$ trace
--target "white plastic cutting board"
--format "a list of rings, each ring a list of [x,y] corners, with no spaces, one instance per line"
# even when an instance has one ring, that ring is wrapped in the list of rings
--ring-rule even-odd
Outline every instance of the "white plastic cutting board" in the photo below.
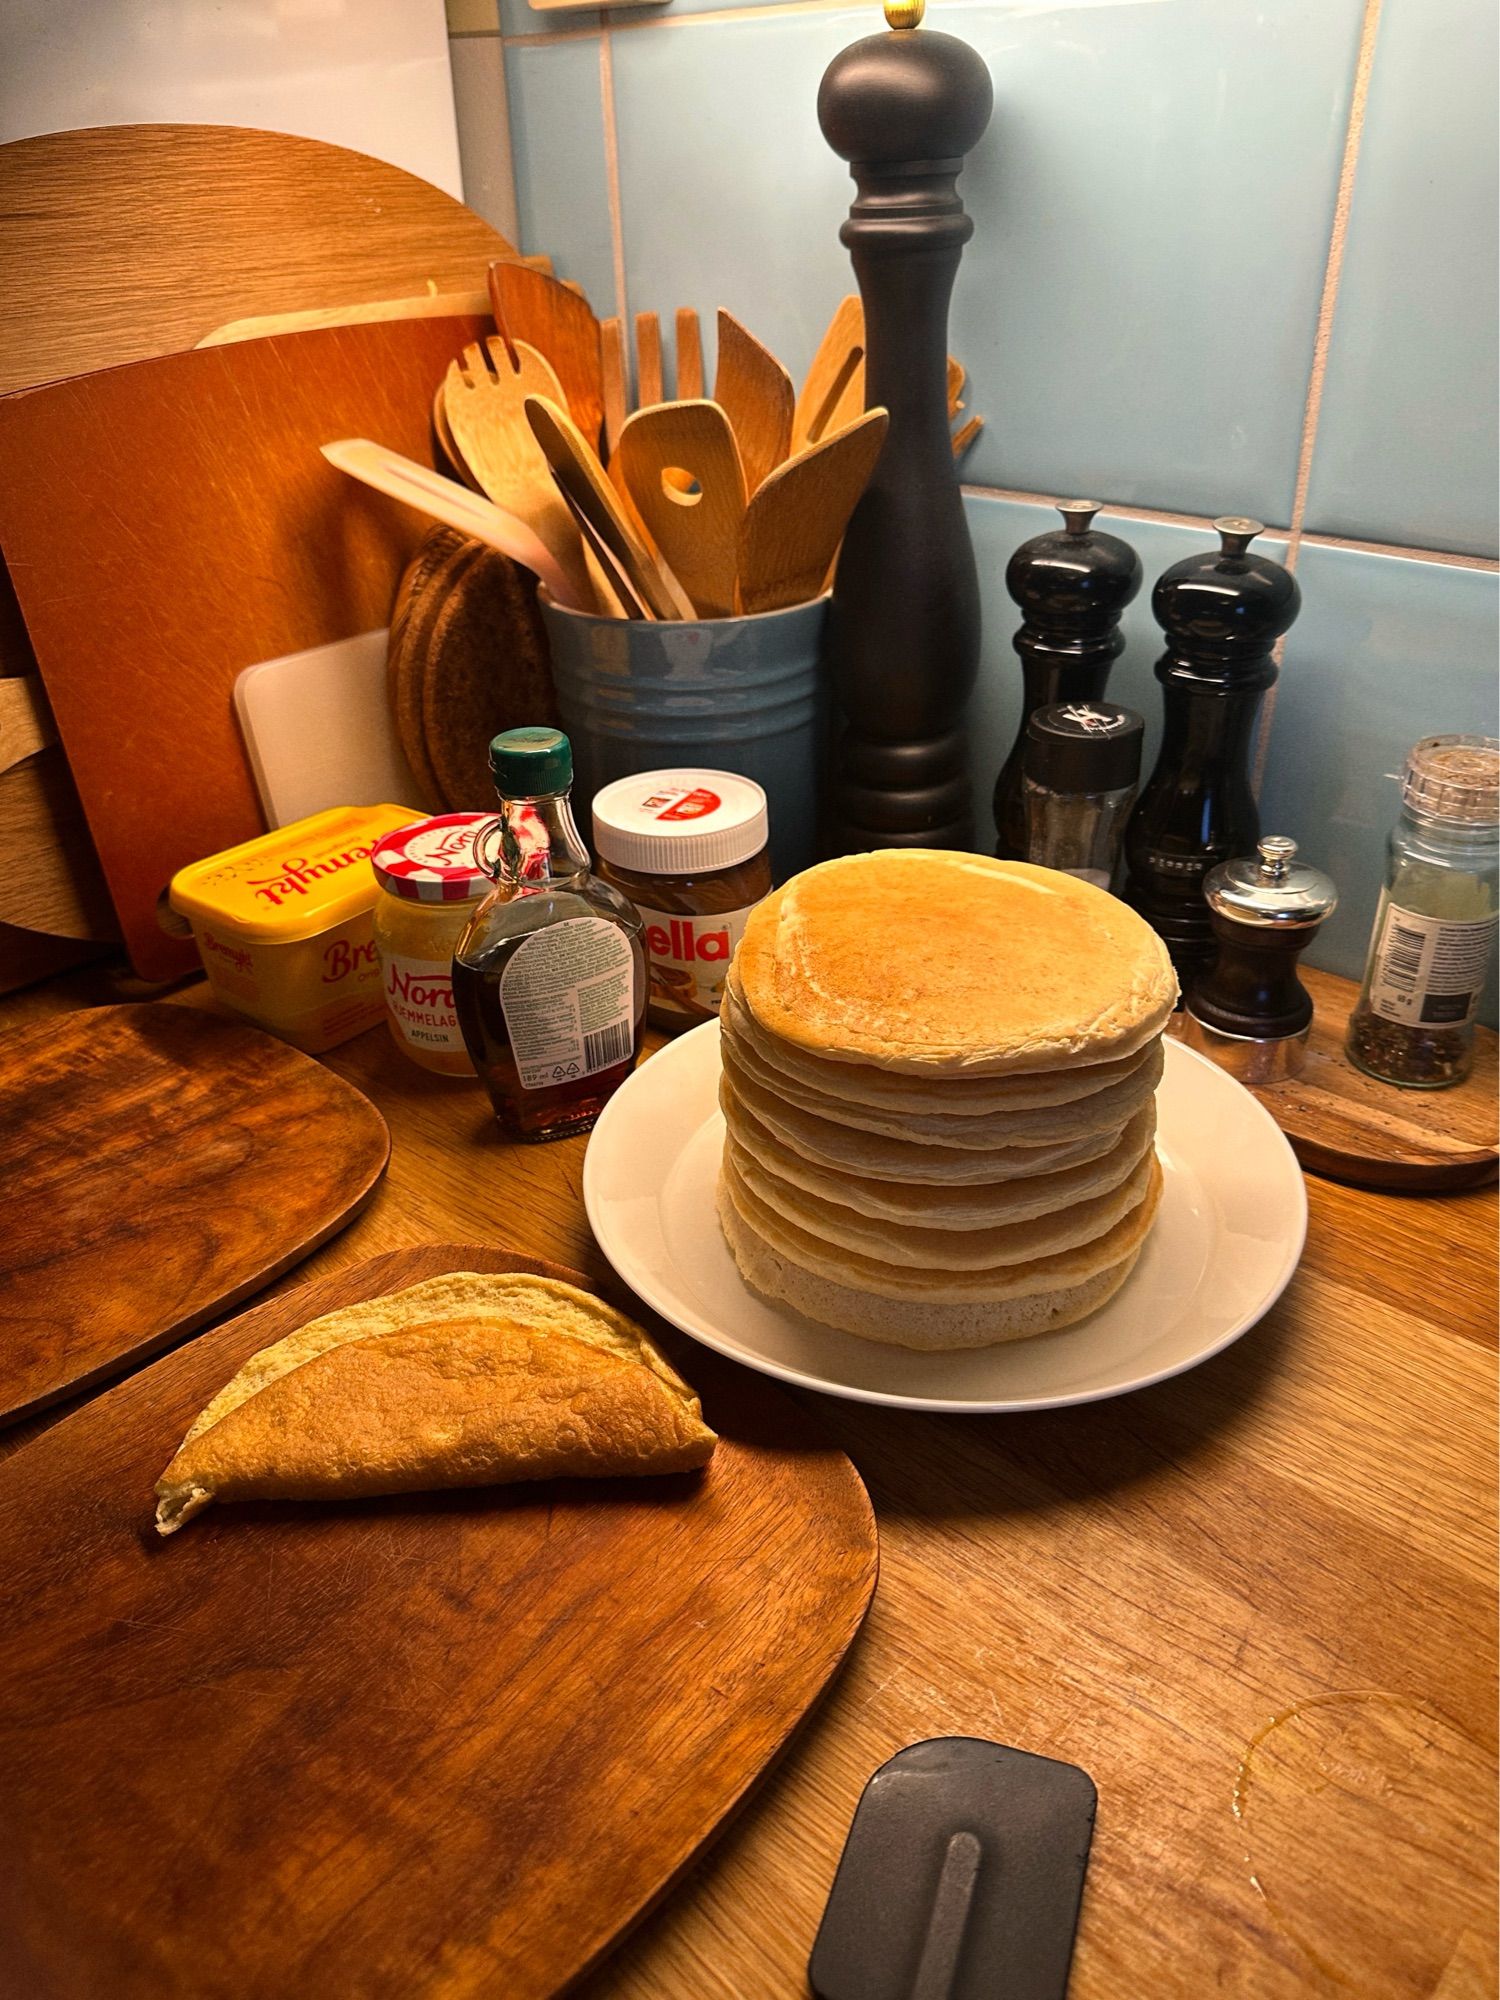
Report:
[[[234,688],[235,709],[268,826],[278,827],[334,805],[373,805],[396,799],[417,805],[422,796],[396,738],[387,695],[385,627],[248,667],[237,676]]]

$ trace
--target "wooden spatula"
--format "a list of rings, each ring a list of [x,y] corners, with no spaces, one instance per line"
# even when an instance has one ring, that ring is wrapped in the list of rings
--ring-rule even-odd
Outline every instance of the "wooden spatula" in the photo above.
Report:
[[[658,563],[644,545],[604,473],[598,458],[561,406],[544,397],[530,397],[525,406],[527,419],[550,465],[558,485],[576,515],[586,520],[644,607],[656,618],[694,619],[693,605],[664,563]]]
[[[803,602],[820,595],[853,509],[868,482],[885,440],[888,418],[883,407],[866,413],[842,432],[815,445],[777,468],[750,500],[741,532],[737,592],[741,611],[749,615]]]
[[[714,398],[727,414],[739,445],[748,491],[753,494],[772,470],[787,458],[791,448],[796,395],[790,378],[781,363],[730,314],[720,308],[717,316],[718,346]]]
[[[514,365],[500,336],[464,347],[462,362],[451,363],[444,382],[444,409],[461,458],[492,502],[528,522],[572,581],[575,595],[587,602],[589,586],[577,530],[524,414],[526,399],[535,394],[561,403],[564,395],[557,376],[545,358],[525,340],[513,341]]]
[[[453,473],[475,492],[480,490],[478,482],[464,461],[453,435],[447,416],[443,383],[439,383],[433,398],[433,429],[439,445]]]
[[[702,618],[723,617],[733,613],[740,532],[746,509],[746,483],[733,429],[724,411],[711,400],[680,400],[637,411],[624,424],[615,463],[643,524]]]
[[[600,322],[600,340],[604,438],[606,455],[612,460],[629,408],[624,327],[620,317],[612,317]]]
[[[351,438],[322,444],[322,455],[345,474],[503,553],[538,576],[556,602],[571,609],[591,608],[529,524],[460,484],[370,440]]]
[[[829,429],[829,421],[854,372],[863,359],[864,327],[861,299],[857,294],[845,297],[837,307],[819,345],[796,401],[793,429],[793,446],[799,452]]]
[[[636,351],[636,407],[646,407],[662,402],[664,395],[664,377],[659,320],[655,312],[640,312],[635,317]]]
[[[680,401],[702,399],[704,395],[704,370],[699,319],[695,308],[681,308],[676,313],[675,336],[676,398]]]
[[[597,450],[603,418],[599,325],[584,296],[558,280],[514,263],[501,262],[489,266],[490,294],[498,325],[502,320],[512,340],[526,342],[542,354],[552,366],[561,385],[566,408],[592,449]]]

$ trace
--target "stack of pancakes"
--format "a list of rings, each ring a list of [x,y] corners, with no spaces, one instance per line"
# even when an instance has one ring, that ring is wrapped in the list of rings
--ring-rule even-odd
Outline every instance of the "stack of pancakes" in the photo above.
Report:
[[[726,1140],[719,1194],[720,1220],[741,1273],[753,1289],[816,1320],[872,1339],[923,1349],[976,1347],[1053,1330],[1083,1318],[1117,1291],[1136,1261],[1160,1199],[1153,1096],[1162,1071],[1161,1034],[1176,1000],[1176,982],[1162,942],[1123,902],[1057,871],[965,854],[909,849],[846,857],[800,874],[753,912],[732,966],[720,1022]]]

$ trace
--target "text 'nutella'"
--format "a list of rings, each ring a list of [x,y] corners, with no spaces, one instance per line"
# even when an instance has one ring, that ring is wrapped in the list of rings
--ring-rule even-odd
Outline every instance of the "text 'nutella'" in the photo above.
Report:
[[[650,978],[649,1013],[654,1026],[677,1030],[717,1017],[729,966],[751,910],[771,888],[766,794],[755,782],[730,772],[689,769],[651,772],[616,781],[599,792],[593,800],[593,836],[601,873],[630,899],[642,915]]]

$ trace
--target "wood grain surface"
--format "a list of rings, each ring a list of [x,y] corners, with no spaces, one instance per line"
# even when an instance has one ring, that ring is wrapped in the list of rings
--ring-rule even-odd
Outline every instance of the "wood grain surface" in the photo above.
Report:
[[[421,517],[349,480],[320,457],[319,443],[359,435],[426,460],[432,388],[461,347],[487,329],[487,319],[382,322],[282,336],[165,357],[13,395],[0,402],[0,534],[56,720],[132,961],[142,976],[166,980],[194,967],[194,949],[158,928],[156,901],[177,867],[257,835],[264,824],[232,707],[232,682],[244,667],[386,624],[402,564],[429,525]]]
[[[1336,976],[1303,967],[1300,974],[1316,1004],[1305,1069],[1300,1076],[1253,1092],[1282,1126],[1304,1168],[1364,1186],[1421,1192],[1494,1182],[1500,1169],[1500,1110],[1497,1106],[1497,1037],[1492,1029],[1477,1028],[1474,1070],[1465,1084],[1446,1090],[1405,1090],[1363,1075],[1344,1055],[1345,1033],[1356,989]]]
[[[1083,1765],[1099,1785],[1099,1813],[1069,2000],[1484,2000],[1495,1992],[1495,1196],[1492,1190],[1396,1197],[1310,1178],[1308,1243],[1297,1276],[1263,1323],[1191,1374],[1109,1403],[1018,1417],[955,1419],[805,1398],[865,1476],[881,1528],[881,1579],[870,1615],[837,1685],[755,1800],[664,1906],[584,1985],[585,2000],[785,2000],[803,1994],[806,1959],[862,1784],[895,1749],[926,1736],[968,1732]],[[392,1167],[374,1204],[305,1267],[320,1275],[385,1248],[448,1236],[500,1237],[602,1277],[578,1193],[585,1141],[521,1148],[499,1139],[479,1089],[425,1076],[375,1030],[325,1059],[379,1103],[395,1134]],[[73,1005],[95,988],[93,972],[5,1003],[17,1015]]]
[[[227,321],[437,291],[480,291],[488,262],[512,253],[506,240],[458,200],[399,168],[338,146],[278,133],[213,125],[135,124],[46,134],[0,146],[0,265],[8,276],[0,295],[0,391],[183,350]]]
[[[195,1011],[142,1005],[72,1014],[0,1036],[0,1424],[124,1370],[261,1288],[325,1240],[367,1201],[386,1165],[390,1138],[381,1116],[358,1092],[308,1058],[253,1028]]]
[[[390,1253],[268,1302],[99,1398],[0,1467],[0,1551],[24,1586],[0,1613],[0,1824],[10,1858],[0,1887],[1,1991],[31,1999],[274,2000],[310,1994],[538,2000],[566,1986],[658,1897],[775,1755],[845,1654],[874,1588],[877,1542],[868,1500],[850,1463],[784,1395],[696,1351],[688,1359],[721,1442],[704,1473],[656,1479],[556,1482],[356,1503],[223,1506],[164,1544],[151,1526],[152,1486],[194,1415],[245,1358],[320,1313],[454,1269],[567,1271],[489,1248],[457,1244]]]

